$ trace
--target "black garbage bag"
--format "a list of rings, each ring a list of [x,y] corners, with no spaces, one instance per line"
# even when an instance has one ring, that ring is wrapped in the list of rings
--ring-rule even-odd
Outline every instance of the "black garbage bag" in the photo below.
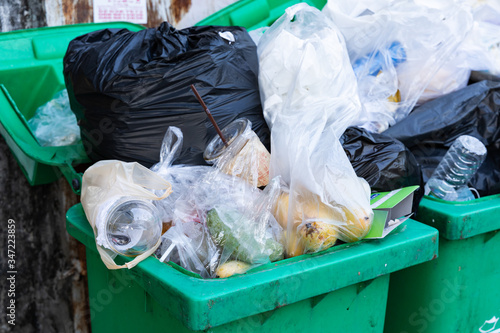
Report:
[[[496,76],[490,73],[482,71],[471,71],[471,74],[469,80],[469,84],[471,84],[479,82],[485,80],[500,82],[500,76]]]
[[[471,135],[483,142],[488,150],[486,160],[468,185],[477,189],[482,196],[500,193],[500,82],[482,81],[426,103],[417,108],[407,117],[387,130],[383,133],[401,141],[411,150],[422,168],[423,178],[426,183],[435,169],[455,139],[461,135]]]
[[[72,108],[79,121],[83,143],[90,158],[95,161],[102,159],[116,159],[124,161],[136,161],[148,167],[157,162],[164,134],[169,126],[179,127],[184,134],[184,140],[177,164],[205,164],[202,155],[208,141],[217,134],[189,86],[194,84],[221,128],[238,118],[244,117],[252,121],[252,127],[263,143],[269,148],[270,133],[263,117],[258,86],[258,59],[255,45],[245,29],[240,27],[217,27],[213,26],[193,27],[177,30],[165,22],[158,28],[132,32],[125,29],[106,29],[83,35],[71,41],[64,59],[64,74]]]
[[[406,148],[404,144],[395,139],[383,134],[371,133],[363,129],[355,127],[349,127],[339,139],[357,175],[363,178],[369,183],[372,190],[381,192],[388,191],[411,185],[422,185],[422,180],[420,167],[412,153]]]

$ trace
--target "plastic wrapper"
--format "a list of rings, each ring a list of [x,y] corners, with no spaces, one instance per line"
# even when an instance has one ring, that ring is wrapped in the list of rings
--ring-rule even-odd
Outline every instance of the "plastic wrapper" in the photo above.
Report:
[[[229,175],[239,177],[255,187],[259,187],[266,186],[269,182],[269,174],[270,154],[266,148],[261,142],[258,137],[251,128],[251,122],[244,118],[236,120],[220,131],[227,142],[226,145],[218,135],[209,143],[204,153],[204,157],[207,162],[214,165],[223,172]]]
[[[424,180],[426,183],[453,142],[461,135],[470,135],[480,140],[487,147],[487,155],[486,159],[468,185],[477,189],[481,196],[490,195],[500,193],[500,93],[500,82],[482,81],[426,103],[415,109],[408,117],[383,133],[403,142],[414,155],[421,166]]]
[[[87,169],[84,174],[82,180],[81,202],[86,216],[94,232],[98,252],[107,268],[112,269],[131,268],[154,252],[160,244],[161,228],[159,214],[150,201],[165,199],[172,191],[172,187],[168,182],[150,170],[135,162],[129,163],[113,160],[98,162]],[[117,265],[113,260],[121,246],[116,245],[132,245],[140,244],[142,248],[137,256],[131,261],[123,265]],[[118,235],[114,235],[118,232],[108,227],[121,223],[123,228]],[[155,194],[155,190],[161,191],[159,195]],[[156,227],[158,233],[153,232]],[[120,244],[123,239],[127,241]],[[120,207],[124,210],[115,209]],[[149,247],[144,249],[145,245]]]
[[[371,132],[381,132],[407,116],[434,75],[450,58],[472,27],[472,15],[469,9],[458,2],[451,1],[431,2],[405,0],[401,1],[363,0],[359,1],[331,0],[325,5],[323,12],[334,21],[345,38],[349,55],[357,76],[360,98],[364,108],[362,114],[351,125],[359,126],[367,129]]]
[[[186,220],[196,219],[196,213],[194,209],[187,209],[179,199],[186,195],[208,172],[211,172],[212,168],[207,166],[173,165],[180,153],[184,137],[182,131],[176,127],[169,127],[164,136],[160,153],[160,161],[151,167],[151,170],[160,176],[171,184],[174,190],[172,194],[160,201],[153,202],[160,212],[163,223],[171,224],[176,218],[175,214],[181,215],[176,219]]]
[[[64,74],[72,109],[79,120],[83,142],[91,160],[114,159],[125,161],[137,161],[148,168],[157,162],[162,139],[168,126],[175,126],[181,129],[186,137],[174,164],[204,165],[203,151],[216,132],[189,86],[194,84],[220,127],[224,127],[236,119],[244,117],[251,121],[255,132],[265,145],[269,146],[269,131],[262,115],[258,86],[258,62],[255,45],[245,29],[240,27],[228,27],[200,26],[177,30],[164,21],[159,27],[133,32],[123,29],[107,29],[85,34],[71,41],[64,59]]]
[[[278,197],[280,190],[279,178],[275,179],[262,191],[251,186],[239,178],[226,175],[214,168],[188,193],[179,202],[183,201],[183,207],[189,210],[194,207],[196,212],[197,220],[178,219],[174,221],[174,225],[163,236],[165,243],[160,254],[162,261],[177,260],[181,266],[206,278],[212,278],[216,276],[216,270],[229,261],[243,262],[247,268],[283,259],[284,253],[284,248],[280,241],[282,236],[282,231],[272,214],[272,208]],[[177,214],[176,216],[187,216],[187,214]],[[177,206],[176,211],[183,210]],[[171,243],[175,245],[170,248]]]
[[[195,221],[176,223],[175,225],[162,235],[162,244],[158,256],[161,261],[171,261],[190,271],[200,275],[203,278],[214,278],[219,261],[221,251],[213,242],[207,229],[202,223]]]
[[[348,124],[358,117],[361,111],[361,105],[358,96],[356,79],[348,57],[343,38],[333,23],[318,10],[305,4],[298,4],[287,9],[285,14],[274,23],[263,35],[258,46],[260,67],[259,79],[266,121],[272,130],[270,177],[281,176],[288,189],[281,194],[274,208],[275,217],[285,231],[287,257],[292,257],[308,252],[316,252],[334,245],[337,239],[350,242],[363,238],[370,229],[373,215],[369,201],[370,189],[366,181],[357,177],[339,141]]]
[[[37,109],[34,116],[28,120],[28,124],[38,142],[42,146],[63,146],[75,144],[80,141],[80,130],[75,116],[71,110],[67,91],[66,89],[55,94],[52,100]]]

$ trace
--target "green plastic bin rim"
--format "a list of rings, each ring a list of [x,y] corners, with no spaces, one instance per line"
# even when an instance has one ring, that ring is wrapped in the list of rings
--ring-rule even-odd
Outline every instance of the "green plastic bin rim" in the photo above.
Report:
[[[321,10],[327,2],[327,0],[240,0],[222,9],[197,23],[198,26],[205,25],[218,25],[225,26],[230,25],[241,26],[251,30],[271,25],[276,20],[284,14],[287,8],[296,4],[304,2]]]
[[[319,253],[305,255],[265,265],[249,273],[224,279],[201,279],[168,264],[162,263],[154,257],[149,257],[130,270],[119,270],[117,274],[129,274],[149,294],[190,329],[201,330],[267,311],[342,288],[354,284],[365,281],[436,258],[438,250],[438,230],[412,220],[409,220],[384,239],[358,242],[335,247]],[[86,218],[81,204],[77,204],[68,211],[66,224],[69,234],[81,242],[90,250],[97,252],[92,228]],[[117,257],[117,263],[121,264],[132,259],[123,257]]]
[[[484,202],[488,202],[493,200],[497,200],[500,198],[500,194],[496,194],[492,195],[486,196],[469,201],[448,201],[438,198],[431,196],[426,195],[423,197],[427,200],[434,201],[446,206],[461,207],[472,207],[478,205],[479,205]]]
[[[455,240],[466,239],[481,234],[498,230],[500,229],[500,194],[495,194],[470,201],[460,202],[445,201],[441,199],[428,196],[424,196],[419,205],[416,220],[432,226],[438,229],[441,237],[450,240]]]

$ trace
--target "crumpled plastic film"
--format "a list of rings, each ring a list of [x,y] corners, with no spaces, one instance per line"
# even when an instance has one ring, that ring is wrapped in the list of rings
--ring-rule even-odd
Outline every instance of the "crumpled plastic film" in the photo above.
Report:
[[[53,99],[37,109],[34,116],[28,120],[28,125],[41,146],[63,146],[75,144],[80,140],[80,129],[78,126],[76,117],[71,110],[67,90],[65,89],[54,95]]]

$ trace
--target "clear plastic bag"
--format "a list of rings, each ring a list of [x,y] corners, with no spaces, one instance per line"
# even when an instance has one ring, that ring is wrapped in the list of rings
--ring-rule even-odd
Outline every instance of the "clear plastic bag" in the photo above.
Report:
[[[173,194],[165,199],[154,204],[163,212],[163,218],[172,220],[173,226],[162,236],[163,242],[158,257],[163,261],[173,261],[205,278],[212,278],[216,276],[217,270],[229,260],[237,260],[247,268],[283,258],[283,247],[279,240],[282,234],[281,228],[272,215],[272,208],[277,199],[280,189],[279,179],[273,180],[263,192],[236,175],[229,175],[213,167],[171,166],[182,141],[182,133],[178,128],[170,127],[164,138],[160,162],[151,169],[170,182],[175,190]]]
[[[472,29],[450,59],[437,73],[433,78],[420,97],[417,104],[422,104],[427,101],[463,88],[468,84],[471,71],[481,71],[488,72],[494,75],[500,73],[500,2],[488,1],[468,1],[473,5],[474,21]]]
[[[282,259],[285,251],[280,241],[282,230],[272,215],[272,208],[279,194],[279,179],[272,180],[264,192],[249,185],[237,177],[231,177],[213,168],[213,172],[209,174],[182,199],[177,201],[183,203],[182,207],[189,210],[194,207],[196,211],[197,221],[193,221],[177,219],[174,224],[162,237],[164,241],[159,255],[162,261],[172,260],[185,268],[206,278],[215,278],[219,268],[223,267],[225,263],[236,261],[244,265],[245,269],[241,273],[251,267]],[[176,211],[183,210],[179,206]]]
[[[28,120],[28,125],[41,146],[63,146],[75,144],[80,140],[80,131],[77,120],[70,107],[67,90],[65,89],[54,95],[53,99],[37,109],[34,116]]]
[[[176,263],[190,271],[198,274],[204,278],[214,278],[221,252],[212,240],[205,226],[197,221],[190,221],[176,224],[163,234],[162,239],[162,243],[159,255],[160,261],[164,262],[171,261]]]
[[[370,189],[366,181],[357,177],[338,139],[345,130],[347,125],[359,116],[361,109],[355,76],[349,60],[343,38],[333,23],[318,10],[305,4],[298,4],[287,9],[285,14],[274,23],[264,34],[258,45],[260,65],[259,79],[266,120],[271,128],[271,177],[280,176],[289,188],[281,194],[273,209],[276,218],[285,231],[287,257],[323,250],[334,245],[337,238],[349,242],[363,238],[369,231],[373,216],[369,201]]]
[[[451,1],[433,2],[405,0],[401,1],[371,0],[350,1],[346,0],[330,0],[322,11],[334,21],[345,38],[351,62],[356,69],[360,98],[365,110],[352,125],[363,127],[372,132],[381,132],[398,121],[407,116],[434,75],[450,58],[472,27],[472,16],[470,10],[458,2]],[[394,59],[392,47],[396,42],[401,48],[400,54],[405,56]]]
[[[238,260],[253,265],[258,265],[282,259],[284,254],[283,247],[280,243],[281,229],[272,214],[272,209],[278,197],[281,187],[279,178],[272,179],[264,191],[254,187],[236,177],[227,175],[214,168],[192,192],[191,202],[197,209],[202,222],[207,228],[215,244],[222,249],[219,266],[231,259]]]
[[[464,54],[464,62],[471,70],[478,71],[487,71],[494,75],[500,74],[500,2],[496,0],[469,0],[472,6],[474,21],[474,25],[470,33],[457,51]]]
[[[453,60],[445,64],[434,76],[420,96],[416,104],[419,105],[431,100],[463,88],[467,85],[471,72],[470,66],[463,66],[466,64],[461,57],[455,56]]]
[[[171,184],[174,190],[172,194],[160,201],[153,202],[160,212],[163,223],[167,223],[171,224],[175,219],[184,221],[197,220],[194,208],[188,209],[178,200],[184,197],[190,192],[192,187],[204,177],[213,168],[206,166],[172,165],[180,154],[183,141],[183,133],[179,128],[171,126],[167,130],[164,137],[160,153],[160,162],[152,166],[151,170],[160,176]]]

